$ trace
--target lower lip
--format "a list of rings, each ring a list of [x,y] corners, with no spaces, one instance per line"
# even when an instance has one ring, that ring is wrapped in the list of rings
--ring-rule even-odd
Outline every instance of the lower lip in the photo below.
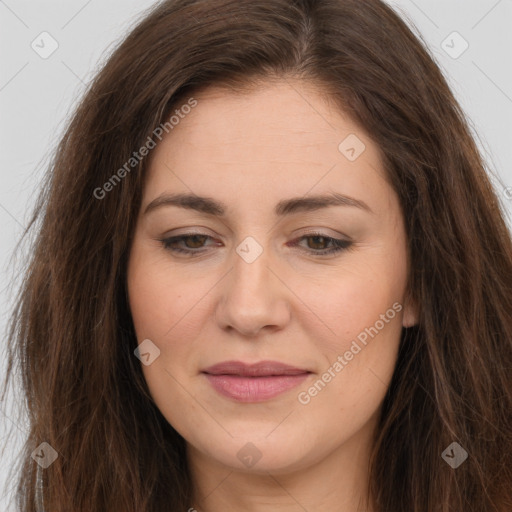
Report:
[[[222,395],[240,402],[262,402],[268,400],[296,387],[304,381],[310,374],[308,373],[294,375],[287,375],[260,377],[245,377],[234,375],[217,375],[205,374],[209,382],[216,391]]]

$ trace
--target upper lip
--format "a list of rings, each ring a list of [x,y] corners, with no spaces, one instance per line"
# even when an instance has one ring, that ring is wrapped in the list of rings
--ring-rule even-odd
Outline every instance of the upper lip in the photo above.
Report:
[[[262,361],[252,364],[236,361],[225,361],[206,368],[201,372],[213,375],[232,375],[248,377],[278,376],[295,375],[310,373],[307,369],[292,366],[282,363],[274,361]]]

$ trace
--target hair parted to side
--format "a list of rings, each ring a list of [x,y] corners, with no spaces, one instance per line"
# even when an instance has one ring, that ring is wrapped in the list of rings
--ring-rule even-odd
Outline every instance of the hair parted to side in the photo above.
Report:
[[[159,3],[116,49],[90,86],[59,145],[28,230],[38,228],[30,261],[11,323],[7,381],[19,364],[31,432],[20,457],[16,505],[21,512],[35,511],[36,464],[29,455],[44,440],[60,455],[43,473],[44,507],[53,512],[117,511],[130,512],[186,511],[190,505],[191,481],[186,462],[184,439],[169,425],[152,401],[134,352],[137,344],[126,295],[126,266],[149,158],[142,159],[101,201],[93,196],[184,100],[208,85],[225,85],[235,92],[268,80],[299,78],[317,85],[343,111],[359,123],[383,152],[388,179],[398,194],[405,221],[411,270],[407,290],[419,308],[419,325],[403,330],[397,367],[385,400],[371,463],[370,486],[371,501],[378,512],[511,512],[512,496],[512,244],[499,203],[461,109],[427,48],[390,7],[378,0],[173,0]],[[469,459],[454,471],[440,455],[455,440],[469,452]]]

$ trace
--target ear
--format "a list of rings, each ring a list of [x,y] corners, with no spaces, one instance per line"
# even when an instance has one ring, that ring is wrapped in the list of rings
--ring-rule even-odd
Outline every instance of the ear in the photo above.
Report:
[[[416,299],[411,296],[407,294],[404,300],[404,308],[402,320],[402,325],[406,328],[411,327],[418,324],[419,312],[419,308]]]

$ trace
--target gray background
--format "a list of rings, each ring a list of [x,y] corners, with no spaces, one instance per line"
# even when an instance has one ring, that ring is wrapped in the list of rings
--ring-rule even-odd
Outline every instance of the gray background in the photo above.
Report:
[[[13,260],[12,253],[30,214],[38,189],[38,185],[54,146],[62,133],[65,123],[100,62],[104,60],[115,44],[154,2],[147,0],[62,0],[31,2],[24,0],[0,0],[0,229],[0,294],[1,308],[0,329],[5,340],[7,319],[12,307],[12,299],[20,280],[17,274],[23,259]],[[497,192],[507,212],[510,227],[512,211],[512,129],[510,119],[512,111],[512,79],[511,52],[512,0],[388,0],[429,46],[467,115],[478,143],[488,164]],[[7,502],[11,490],[5,481],[26,431],[24,419],[17,416],[13,406],[18,397],[10,395],[0,409],[0,447],[9,432],[16,443],[10,444],[2,457],[0,467],[0,510],[13,511],[14,507]],[[43,59],[31,45],[41,53],[50,49],[54,39],[58,45],[57,51]],[[0,376],[4,375],[5,345],[0,345]],[[47,31],[52,37],[40,36]],[[19,255],[28,254],[25,248]]]

